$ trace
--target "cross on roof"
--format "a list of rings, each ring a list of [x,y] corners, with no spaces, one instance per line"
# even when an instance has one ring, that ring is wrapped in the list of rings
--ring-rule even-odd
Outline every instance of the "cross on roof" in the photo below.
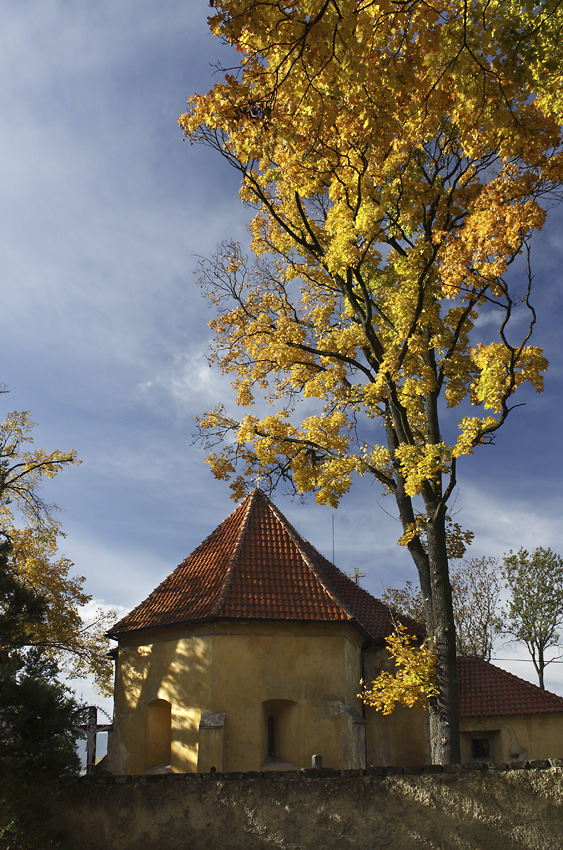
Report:
[[[357,585],[360,585],[360,579],[361,577],[365,577],[365,573],[361,572],[360,572],[358,567],[354,567],[354,573],[352,573],[347,575],[354,580]]]

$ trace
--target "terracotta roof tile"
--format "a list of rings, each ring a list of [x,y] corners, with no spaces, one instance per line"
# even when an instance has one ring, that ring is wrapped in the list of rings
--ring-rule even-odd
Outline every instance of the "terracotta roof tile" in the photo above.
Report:
[[[262,619],[353,622],[374,639],[384,639],[393,629],[393,619],[403,621],[414,633],[422,635],[423,628],[408,618],[398,615],[355,583],[319,553],[312,545],[302,538],[262,491],[256,489],[236,508],[234,512],[139,605],[109,631],[111,635],[143,629],[211,619]]]
[[[563,712],[563,698],[541,689],[537,686],[493,665],[479,658],[458,658],[458,669],[460,700],[460,717],[501,716],[555,712]]]

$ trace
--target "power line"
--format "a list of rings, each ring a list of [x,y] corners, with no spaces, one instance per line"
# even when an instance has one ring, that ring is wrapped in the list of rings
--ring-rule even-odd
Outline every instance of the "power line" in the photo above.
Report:
[[[533,663],[533,659],[513,658],[501,658],[496,656],[491,660],[498,661],[513,662]],[[556,663],[563,664],[563,660],[558,660],[554,659],[554,660],[546,662],[546,666],[548,664]]]

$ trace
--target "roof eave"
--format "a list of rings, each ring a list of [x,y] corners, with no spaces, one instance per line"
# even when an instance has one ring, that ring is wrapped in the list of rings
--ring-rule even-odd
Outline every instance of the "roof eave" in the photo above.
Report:
[[[207,623],[226,622],[240,623],[245,622],[269,622],[274,623],[329,624],[333,626],[351,625],[371,643],[385,643],[383,639],[376,638],[365,628],[359,620],[353,617],[347,619],[337,620],[330,618],[296,617],[254,617],[249,615],[243,616],[227,616],[219,614],[193,619],[180,620],[173,623],[160,623],[121,629],[117,631],[108,631],[105,636],[117,640],[123,636],[138,633],[163,629],[171,629]]]

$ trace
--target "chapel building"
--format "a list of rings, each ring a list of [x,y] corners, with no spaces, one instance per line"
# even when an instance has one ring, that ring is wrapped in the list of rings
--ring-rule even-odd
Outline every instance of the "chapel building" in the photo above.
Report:
[[[323,766],[344,769],[386,764],[405,765],[424,764],[428,758],[426,713],[421,709],[398,708],[387,717],[364,705],[358,697],[361,679],[369,680],[390,667],[385,640],[400,621],[420,640],[424,635],[423,626],[391,610],[339,570],[302,537],[263,492],[256,488],[212,534],[141,603],[108,633],[117,640],[114,721],[108,748],[107,768],[113,773],[268,771],[310,767],[313,754],[322,756]],[[563,757],[563,699],[478,659],[459,659],[463,760]]]

